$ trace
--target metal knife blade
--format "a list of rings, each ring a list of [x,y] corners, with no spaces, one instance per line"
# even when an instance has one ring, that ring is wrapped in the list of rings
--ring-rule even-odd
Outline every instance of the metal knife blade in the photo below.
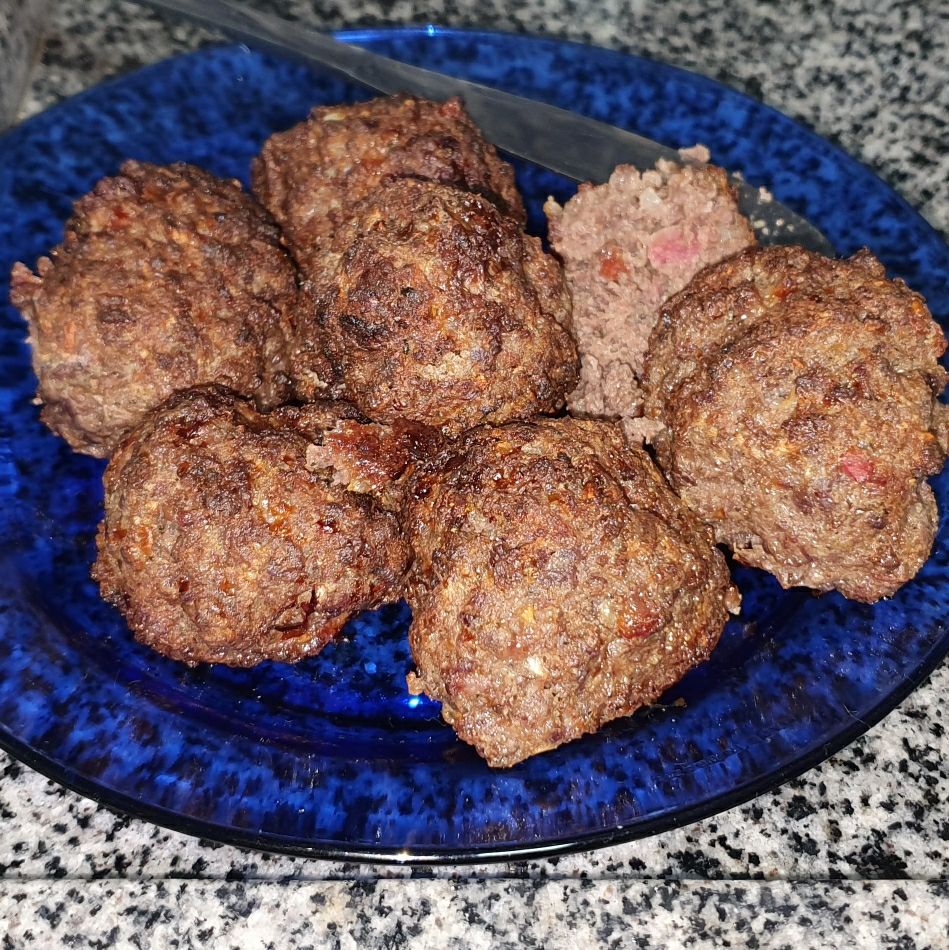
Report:
[[[387,94],[405,92],[434,100],[458,95],[487,139],[500,149],[577,181],[604,182],[617,164],[629,164],[643,170],[653,167],[660,158],[682,162],[677,151],[647,138],[555,106],[389,59],[295,23],[223,0],[138,0],[142,5],[179,14],[256,47],[335,71],[358,83]],[[739,198],[739,207],[751,221],[762,244],[798,244],[831,257],[835,251],[826,237],[805,219],[735,175],[730,176]]]

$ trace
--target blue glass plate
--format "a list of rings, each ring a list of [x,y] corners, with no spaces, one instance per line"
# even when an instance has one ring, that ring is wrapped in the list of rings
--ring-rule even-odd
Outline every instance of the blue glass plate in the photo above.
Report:
[[[267,664],[249,671],[179,666],[134,643],[119,615],[101,601],[89,576],[101,503],[101,463],[73,453],[38,422],[24,326],[7,302],[6,278],[15,259],[32,262],[58,240],[72,201],[129,156],[158,162],[189,161],[246,181],[250,160],[268,135],[303,118],[311,105],[360,98],[367,94],[319,73],[235,47],[224,46],[168,61],[80,95],[0,137],[0,561],[0,745],[57,781],[116,809],[195,835],[257,848],[320,856],[389,860],[458,861],[554,853],[647,835],[735,805],[814,765],[867,729],[912,690],[947,652],[947,536],[943,517],[933,556],[918,578],[891,600],[871,607],[800,591],[784,592],[763,572],[737,571],[745,605],[709,662],[693,672],[657,706],[508,771],[492,771],[440,721],[437,704],[406,694],[408,610],[399,604],[355,620],[343,640],[298,666]],[[711,81],[656,63],[588,47],[525,37],[422,29],[351,32],[344,37],[390,55],[577,109],[676,146],[705,142],[719,163],[741,171],[815,222],[844,254],[866,245],[928,299],[938,319],[949,318],[949,250],[923,219],[865,168],[791,120]],[[535,231],[543,229],[540,204],[548,192],[565,199],[571,183],[530,166],[517,167]],[[949,476],[934,483],[941,510],[949,511]]]

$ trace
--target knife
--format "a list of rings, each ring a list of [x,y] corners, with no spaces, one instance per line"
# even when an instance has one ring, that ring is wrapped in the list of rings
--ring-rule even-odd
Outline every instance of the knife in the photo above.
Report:
[[[339,41],[307,27],[224,0],[136,0],[142,5],[181,15],[222,32],[247,44],[299,60],[309,65],[327,68],[357,83],[386,94],[405,93],[436,100],[458,95],[486,138],[502,150],[577,181],[605,182],[617,164],[630,164],[642,171],[653,167],[658,159],[684,161],[675,149],[611,125],[545,103],[403,63]],[[758,188],[731,174],[730,179],[738,195],[740,211],[750,220],[761,244],[796,244],[833,257],[833,246],[817,228]]]

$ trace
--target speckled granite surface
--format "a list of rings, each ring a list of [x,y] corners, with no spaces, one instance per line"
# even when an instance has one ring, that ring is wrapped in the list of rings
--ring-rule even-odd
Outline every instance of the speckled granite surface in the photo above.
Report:
[[[31,0],[27,4],[17,0],[0,0],[0,129],[16,118],[24,94],[24,90],[36,61],[44,30],[43,26],[48,8],[48,0]]]
[[[658,837],[586,855],[518,864],[432,869],[354,866],[245,853],[114,816],[0,755],[0,935],[12,946],[321,946],[570,947],[591,944],[654,947],[697,946],[728,942],[733,946],[947,947],[949,930],[949,740],[942,700],[949,686],[946,664],[893,714],[845,751],[791,784],[742,808]],[[864,160],[922,210],[944,235],[949,233],[949,5],[935,2],[848,0],[831,4],[620,0],[525,0],[514,8],[497,0],[306,3],[301,0],[260,0],[260,6],[331,26],[434,21],[545,33],[648,54],[721,79],[804,121]],[[65,0],[54,5],[43,62],[34,71],[19,113],[24,116],[102,79],[213,39],[211,34],[157,17],[123,2]]]
[[[492,950],[501,946],[564,950],[595,946],[653,948],[720,946],[784,948],[833,947],[861,948],[946,946],[937,939],[949,929],[949,890],[944,883],[908,882],[895,886],[871,882],[719,884],[694,881],[658,882],[589,881],[460,885],[436,881],[373,881],[319,884],[310,882],[106,881],[62,886],[53,898],[41,881],[9,887],[7,923],[19,946],[47,947],[61,941],[70,946],[332,947],[345,948],[429,946],[452,950]],[[878,921],[886,916],[901,922],[884,932]],[[41,903],[47,912],[37,918],[27,909]],[[82,933],[79,940],[63,941],[63,936]]]

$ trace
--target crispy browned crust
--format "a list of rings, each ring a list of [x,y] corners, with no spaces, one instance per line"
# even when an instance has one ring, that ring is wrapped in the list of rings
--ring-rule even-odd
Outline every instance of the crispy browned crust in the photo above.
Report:
[[[396,420],[388,425],[370,422],[364,419],[346,418],[324,429],[307,451],[307,466],[313,470],[329,468],[335,482],[355,492],[370,494],[387,510],[401,511],[406,480],[414,463],[428,458],[441,448],[445,440],[437,430],[408,420]]]
[[[419,467],[408,483],[405,527],[415,557],[406,588],[413,614],[410,641],[418,673],[409,677],[410,689],[441,700],[445,720],[493,766],[507,766],[587,733],[654,700],[689,669],[707,657],[719,638],[729,610],[737,610],[738,599],[721,553],[713,547],[711,535],[674,496],[645,452],[627,445],[617,424],[566,419],[538,419],[470,430]]]
[[[322,256],[336,232],[349,216],[352,205],[369,196],[382,182],[390,178],[409,177],[449,184],[484,196],[522,224],[526,218],[511,166],[497,157],[496,149],[484,140],[457,97],[438,103],[407,96],[392,96],[356,104],[316,107],[305,121],[268,139],[252,167],[253,191],[283,227],[289,243],[304,270],[316,280],[323,273]]]
[[[204,382],[219,382],[271,405],[289,394],[284,369],[289,312],[296,303],[296,271],[268,214],[233,181],[224,181],[184,163],[162,167],[131,161],[124,163],[120,175],[100,181],[93,191],[77,202],[62,244],[38,262],[36,275],[20,263],[13,269],[11,297],[29,324],[43,420],[80,452],[105,457],[145,412],[174,391]]]
[[[569,331],[569,296],[558,264],[486,199],[445,185],[401,179],[384,184],[356,210],[335,236],[330,257],[335,265],[331,281],[315,302],[308,321],[303,313],[291,362],[298,394],[305,399],[326,390],[322,357],[328,358],[332,382],[369,417],[383,422],[403,417],[454,432],[485,421],[497,422],[560,409],[578,374],[576,348]]]
[[[948,377],[937,362],[947,343],[921,297],[899,280],[887,280],[882,266],[867,250],[837,262],[795,248],[750,249],[705,270],[664,306],[651,338],[645,373],[646,413],[667,426],[655,439],[658,457],[670,481],[686,503],[714,526],[718,540],[730,545],[739,561],[771,571],[784,586],[802,585],[869,602],[888,596],[916,574],[930,553],[937,522],[936,504],[925,477],[939,473],[946,455],[947,409],[936,400]]]
[[[386,511],[370,496],[349,491],[335,479],[332,461],[307,467],[307,453],[323,432],[347,421],[366,423],[352,407],[328,403],[260,415],[249,402],[220,387],[211,386],[180,392],[150,413],[120,445],[105,472],[105,515],[97,537],[99,556],[93,571],[104,597],[121,609],[138,640],[176,660],[250,666],[264,660],[292,661],[318,653],[353,615],[395,596],[409,557],[394,515]]]

